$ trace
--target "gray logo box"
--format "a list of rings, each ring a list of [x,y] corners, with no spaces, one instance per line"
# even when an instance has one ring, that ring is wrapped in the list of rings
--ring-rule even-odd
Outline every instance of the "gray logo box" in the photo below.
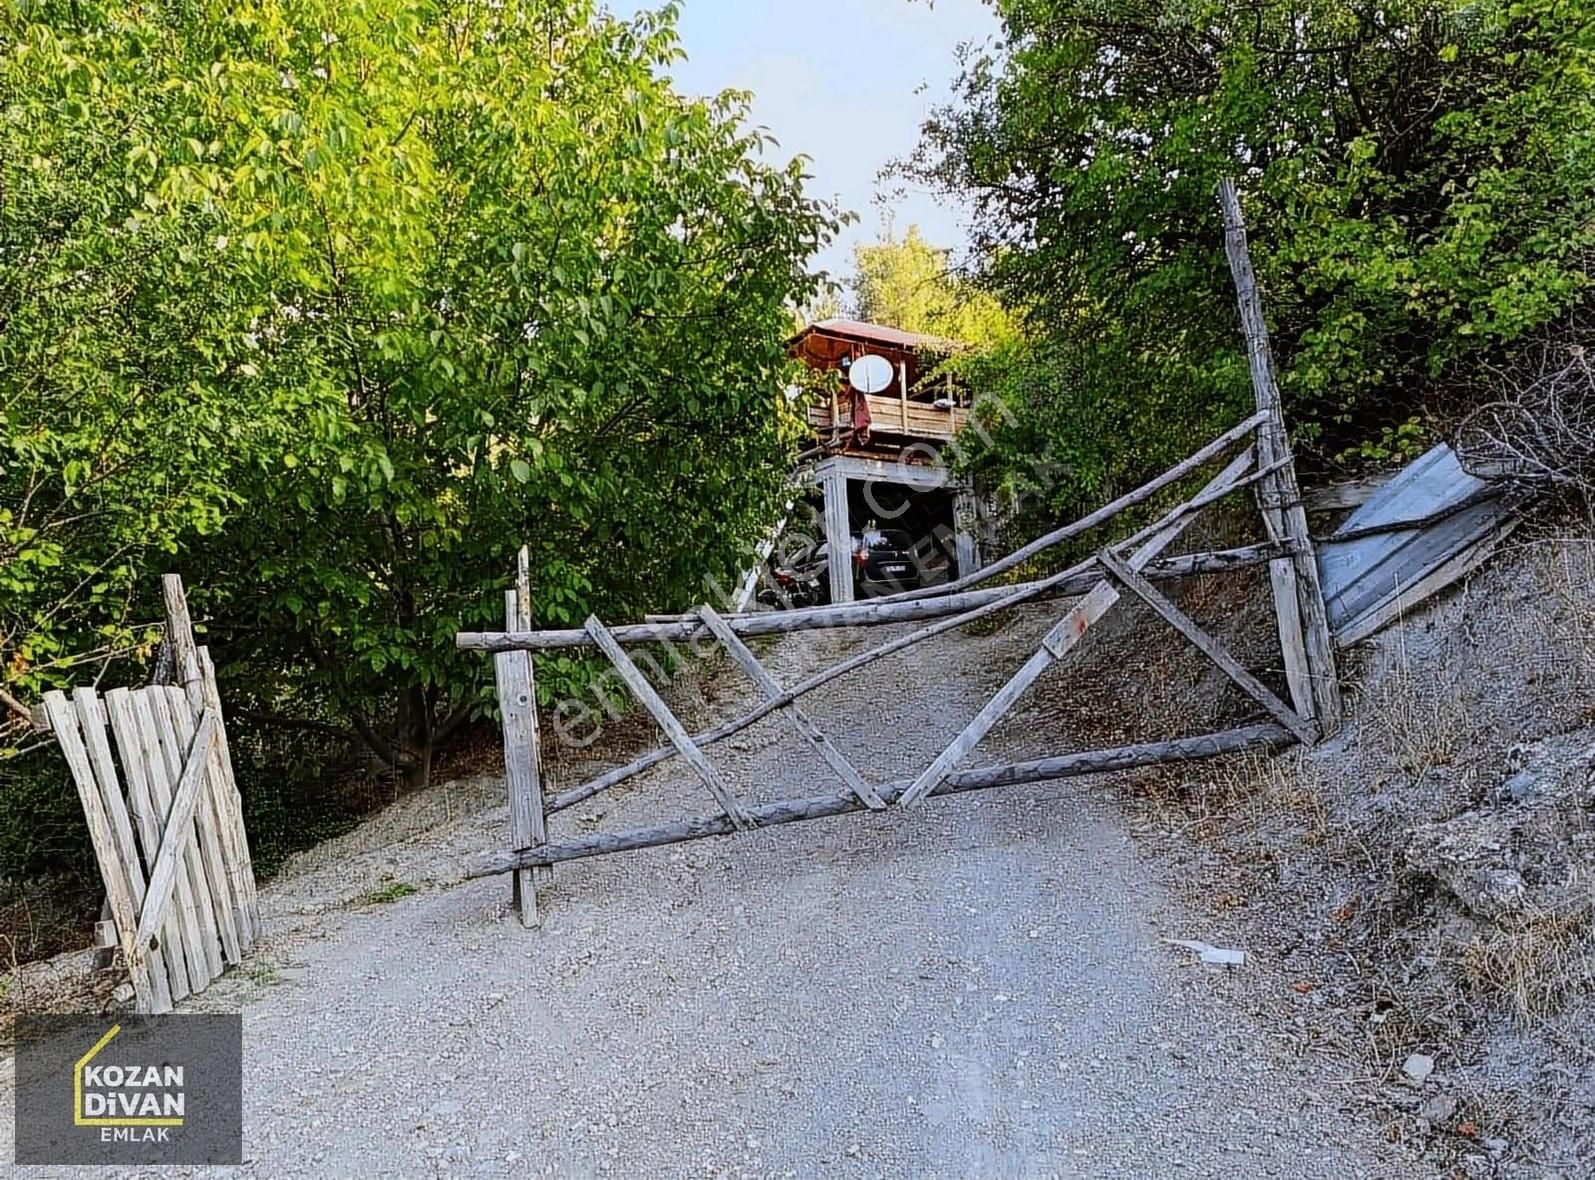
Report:
[[[242,1021],[239,1015],[187,1015],[100,1017],[40,1015],[19,1017],[16,1025],[15,1160],[16,1164],[154,1165],[175,1164],[233,1164],[242,1163]]]

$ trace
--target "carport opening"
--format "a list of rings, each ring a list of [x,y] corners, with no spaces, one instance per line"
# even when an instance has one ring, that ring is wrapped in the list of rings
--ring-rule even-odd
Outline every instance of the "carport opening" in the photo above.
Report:
[[[858,536],[870,529],[906,533],[919,557],[929,572],[923,580],[926,585],[939,584],[965,572],[957,569],[954,529],[954,495],[946,489],[926,491],[878,480],[849,481],[849,513],[853,535]]]

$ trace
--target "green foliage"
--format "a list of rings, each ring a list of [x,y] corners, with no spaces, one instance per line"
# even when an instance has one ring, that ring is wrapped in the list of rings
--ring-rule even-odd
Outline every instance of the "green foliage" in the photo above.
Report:
[[[913,224],[900,241],[888,230],[879,242],[855,246],[855,272],[851,282],[856,317],[866,321],[979,346],[991,346],[1010,338],[1014,332],[1009,315],[992,295],[953,273],[949,251],[928,244]]]
[[[956,103],[932,116],[910,171],[973,202],[976,246],[990,286],[1010,307],[1022,308],[1033,351],[1008,359],[1026,378],[987,367],[987,388],[1007,398],[1013,418],[985,462],[1002,472],[1037,457],[1079,468],[1079,481],[1057,489],[1066,498],[1095,483],[1106,491],[1142,477],[1244,412],[1251,398],[1214,193],[1221,175],[1239,179],[1293,428],[1320,463],[1351,451],[1377,460],[1419,444],[1423,424],[1448,419],[1486,370],[1526,337],[1582,305],[1595,226],[1595,115],[1589,82],[1595,24],[1588,4],[1426,1],[1389,4],[1112,0],[998,0],[1006,46],[968,61]]]
[[[150,29],[108,25],[78,37],[7,11],[0,19],[0,308],[0,656],[5,684],[19,696],[93,676],[85,662],[149,643],[136,613],[141,585],[152,567],[171,560],[183,538],[214,533],[239,500],[238,479],[255,454],[278,447],[305,400],[286,366],[271,383],[240,384],[229,374],[243,359],[237,324],[251,302],[245,279],[215,245],[224,220],[214,206],[163,203],[148,193],[150,161],[142,143],[165,102]]]
[[[764,136],[746,127],[746,95],[685,99],[663,77],[678,54],[673,8],[620,21],[585,0],[531,0],[460,10],[416,0],[167,6],[44,4],[8,9],[1,40],[4,221],[0,265],[6,462],[0,542],[27,559],[5,582],[7,683],[42,687],[41,660],[81,652],[86,634],[130,621],[129,596],[163,565],[182,567],[236,702],[247,712],[307,715],[354,729],[390,761],[424,772],[432,747],[480,709],[490,661],[452,650],[456,629],[499,626],[515,548],[531,543],[536,622],[569,625],[593,610],[621,616],[698,602],[706,574],[728,579],[777,502],[795,422],[784,410],[786,307],[814,293],[805,263],[834,227],[829,210],[804,196],[802,169],[763,163]]]

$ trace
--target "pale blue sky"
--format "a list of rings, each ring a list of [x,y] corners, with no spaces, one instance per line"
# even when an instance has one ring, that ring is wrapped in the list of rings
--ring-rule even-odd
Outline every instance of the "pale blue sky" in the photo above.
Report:
[[[781,161],[800,153],[811,157],[813,195],[834,199],[860,217],[820,259],[820,264],[840,278],[851,271],[852,244],[877,238],[882,224],[882,207],[876,203],[880,168],[913,149],[923,115],[946,96],[957,71],[956,48],[963,40],[982,40],[997,31],[995,17],[980,0],[713,0],[683,0],[680,33],[688,58],[673,71],[679,90],[703,95],[730,88],[753,91],[753,117],[779,140]],[[924,192],[911,191],[891,203],[898,231],[916,222],[931,242],[958,248],[964,243],[960,214]],[[610,0],[610,8],[622,14],[656,6],[643,0]]]

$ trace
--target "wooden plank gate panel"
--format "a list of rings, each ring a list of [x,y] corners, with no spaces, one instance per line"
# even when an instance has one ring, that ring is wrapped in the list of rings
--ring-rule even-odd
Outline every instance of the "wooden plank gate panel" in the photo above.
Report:
[[[111,913],[111,939],[129,974],[137,1009],[148,1014],[169,1011],[174,1003],[204,989],[228,967],[241,961],[259,934],[258,909],[241,805],[231,768],[213,667],[205,650],[194,646],[179,582],[168,583],[168,634],[178,675],[191,678],[184,684],[112,689],[104,695],[90,688],[44,694],[44,716],[64,755],[83,807]]]

